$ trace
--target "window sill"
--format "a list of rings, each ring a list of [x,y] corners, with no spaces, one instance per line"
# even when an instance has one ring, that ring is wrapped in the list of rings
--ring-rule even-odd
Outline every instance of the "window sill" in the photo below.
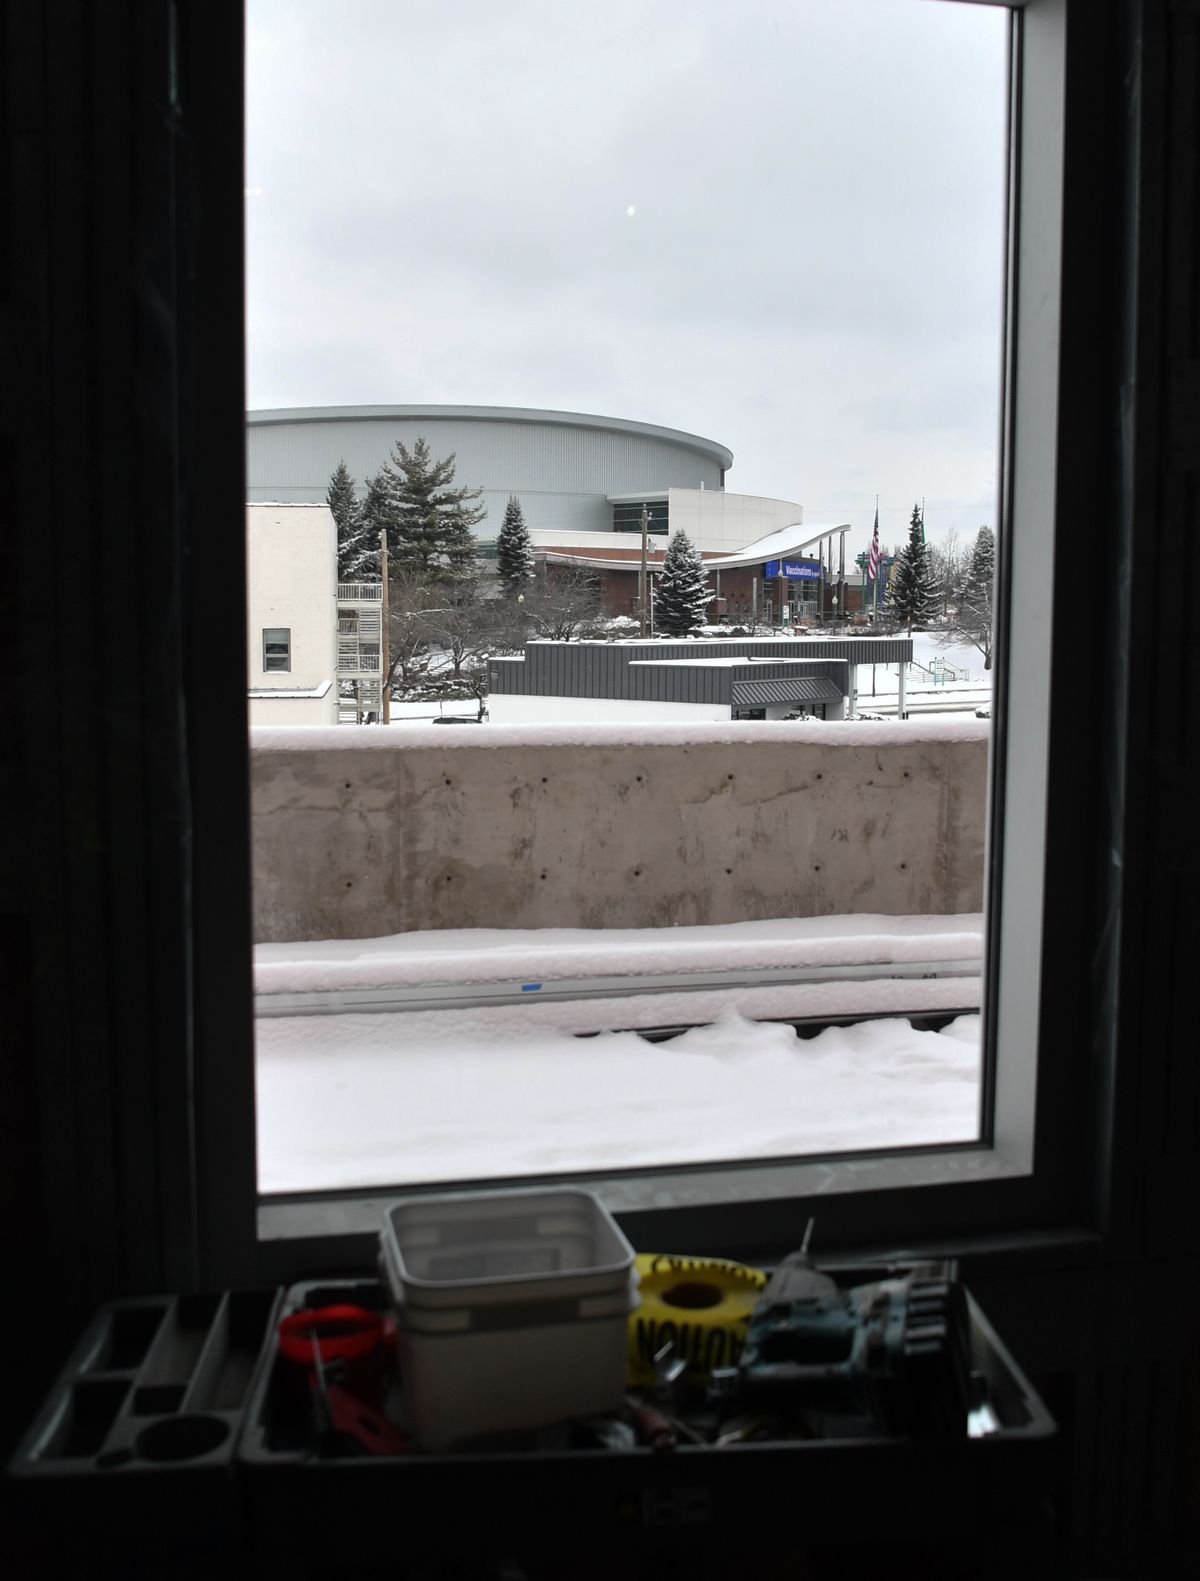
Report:
[[[1028,1177],[1028,1167],[996,1148],[969,1145],[886,1155],[780,1163],[717,1166],[653,1174],[585,1178],[577,1181],[596,1193],[612,1212],[624,1216],[666,1210],[722,1207],[785,1198],[817,1200],[844,1194],[980,1184]],[[257,1219],[259,1241],[289,1241],[376,1235],[386,1206],[414,1190],[397,1190],[266,1199],[259,1203]],[[500,1183],[477,1182],[479,1188]],[[451,1189],[441,1184],[428,1191]]]

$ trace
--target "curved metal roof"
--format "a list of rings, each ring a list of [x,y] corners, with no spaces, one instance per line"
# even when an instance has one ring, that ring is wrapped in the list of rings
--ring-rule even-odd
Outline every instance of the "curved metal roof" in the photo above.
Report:
[[[285,424],[383,419],[419,420],[423,418],[508,423],[541,424],[604,430],[662,440],[696,449],[713,459],[725,470],[733,465],[733,452],[717,442],[688,432],[632,420],[593,414],[494,406],[452,405],[423,405],[371,405],[252,410],[246,413],[247,425]]]
[[[737,551],[702,555],[705,570],[737,569],[755,565],[804,550],[835,534],[853,530],[848,522],[809,525],[798,524],[779,529]],[[566,548],[541,547],[535,535],[534,544],[535,557],[557,563],[576,563],[594,569],[638,571],[641,556],[624,559],[612,559]],[[666,548],[661,543],[650,546],[648,561],[656,570],[661,567]],[[606,548],[618,547],[632,551],[637,545],[616,545],[605,543]],[[549,530],[541,530],[541,537],[549,536]]]

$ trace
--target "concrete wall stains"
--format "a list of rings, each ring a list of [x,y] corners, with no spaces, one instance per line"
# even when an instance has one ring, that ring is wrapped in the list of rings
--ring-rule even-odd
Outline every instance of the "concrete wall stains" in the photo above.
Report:
[[[253,752],[254,937],[259,942],[376,936],[422,929],[665,926],[849,913],[947,914],[982,910],[987,740],[914,740],[911,745],[802,743],[790,738],[777,744],[575,745],[529,742],[518,747],[276,750]]]

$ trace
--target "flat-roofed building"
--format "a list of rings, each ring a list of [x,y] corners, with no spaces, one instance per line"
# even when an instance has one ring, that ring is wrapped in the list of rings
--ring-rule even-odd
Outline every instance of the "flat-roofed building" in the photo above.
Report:
[[[780,638],[733,640],[579,642],[527,641],[522,655],[489,659],[489,716],[494,723],[599,723],[624,720],[698,722],[813,718],[838,721],[857,711],[858,667],[866,663],[897,664],[901,674],[912,658],[913,643],[908,637]],[[899,711],[904,712],[902,678]]]

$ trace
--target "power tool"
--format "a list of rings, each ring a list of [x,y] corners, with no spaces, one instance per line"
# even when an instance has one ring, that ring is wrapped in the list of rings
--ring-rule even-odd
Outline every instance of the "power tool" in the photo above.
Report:
[[[952,1259],[881,1267],[879,1279],[846,1287],[814,1266],[807,1252],[813,1226],[810,1220],[802,1248],[779,1263],[754,1308],[738,1365],[737,1394],[743,1407],[766,1411],[782,1422],[812,1423],[814,1416],[869,1417],[889,1434],[903,1436],[965,1436],[970,1400],[970,1375],[966,1299]]]

